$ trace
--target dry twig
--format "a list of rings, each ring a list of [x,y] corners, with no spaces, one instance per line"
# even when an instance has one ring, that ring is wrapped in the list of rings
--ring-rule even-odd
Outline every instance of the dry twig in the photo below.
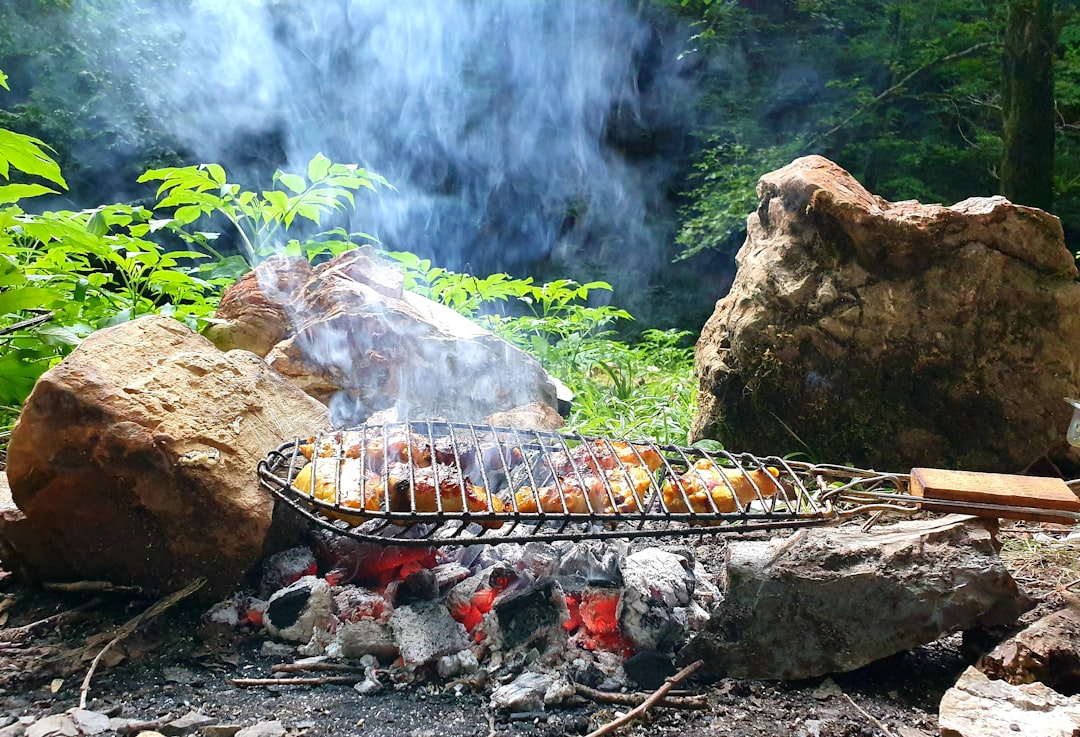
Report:
[[[76,582],[47,582],[42,584],[42,588],[48,591],[64,593],[98,592],[103,593],[133,593],[137,594],[142,592],[142,588],[137,586],[120,585],[107,581],[78,581]]]
[[[86,709],[90,680],[103,655],[115,645],[138,629],[141,625],[162,613],[199,589],[206,583],[206,578],[199,578],[176,592],[160,600],[143,612],[121,626],[114,637],[100,650],[93,660],[83,681],[80,690],[80,708]]]
[[[102,602],[95,598],[71,609],[63,611],[40,620],[17,627],[13,627],[0,630],[0,642],[9,643],[20,641],[32,633],[36,629],[57,624],[77,618],[87,610],[95,607]]]
[[[363,666],[341,663],[317,661],[308,663],[300,662],[275,664],[271,666],[271,672],[280,673],[315,672],[321,671],[328,672],[361,673],[366,672]]]
[[[691,675],[699,669],[704,666],[704,661],[698,660],[666,679],[664,684],[654,692],[643,702],[635,708],[620,717],[590,733],[586,737],[601,737],[617,730],[622,726],[640,717],[652,706],[665,697],[668,692],[677,684]]]
[[[575,684],[575,692],[597,703],[637,707],[651,696],[646,693],[628,693],[601,691],[580,684]],[[684,709],[699,709],[704,708],[708,705],[707,696],[703,695],[681,696],[668,695],[654,704],[662,707]]]
[[[848,702],[861,714],[870,721],[887,737],[893,737],[892,732],[886,727],[887,726],[860,706],[846,693],[842,691],[841,693]]]
[[[351,675],[308,677],[266,678],[235,678],[228,681],[231,685],[246,687],[263,686],[300,685],[310,686],[315,685],[352,685],[364,681],[366,677],[364,674]]]

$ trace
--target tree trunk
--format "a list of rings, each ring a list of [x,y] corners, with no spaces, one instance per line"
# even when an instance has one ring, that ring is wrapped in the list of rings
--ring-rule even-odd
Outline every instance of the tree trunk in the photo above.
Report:
[[[1004,152],[1001,169],[1001,193],[1015,203],[1051,210],[1053,206],[1053,181],[1055,122],[1053,56],[1057,35],[1054,19],[1054,0],[1009,0],[1003,59],[1003,76],[1002,91]]]

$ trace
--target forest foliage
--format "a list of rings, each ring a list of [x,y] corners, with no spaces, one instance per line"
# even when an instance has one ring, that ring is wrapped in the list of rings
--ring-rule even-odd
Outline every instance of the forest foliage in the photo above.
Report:
[[[718,112],[718,122],[699,132],[704,139],[678,239],[686,257],[705,249],[729,249],[737,245],[746,216],[756,206],[756,178],[804,154],[821,154],[843,166],[871,191],[888,199],[951,204],[971,196],[986,196],[1001,193],[1003,41],[1011,5],[1055,5],[1045,0],[799,0],[795,2],[722,2],[718,0],[672,0],[672,5],[695,24],[696,33],[684,54],[694,57],[708,70],[702,83],[707,106]],[[1056,125],[1053,209],[1074,241],[1080,232],[1080,22],[1073,3],[1058,1],[1056,10],[1057,44],[1054,50]]]
[[[372,194],[393,184],[368,171],[317,155],[299,172],[276,171],[269,183],[233,180],[219,164],[193,161],[152,117],[128,80],[103,73],[117,53],[155,79],[167,80],[175,59],[139,31],[155,22],[151,6],[129,2],[131,14],[115,18],[117,34],[131,42],[122,50],[105,38],[63,32],[74,16],[70,0],[13,0],[0,6],[0,67],[12,73],[0,102],[0,401],[11,418],[40,373],[98,328],[152,312],[175,315],[197,329],[209,320],[223,288],[272,249],[319,260],[372,238],[335,226],[334,214],[354,207],[357,193]],[[824,154],[852,172],[869,190],[890,199],[948,203],[1001,191],[1003,148],[1002,58],[1010,7],[1048,4],[1055,7],[1053,210],[1074,242],[1080,228],[1080,23],[1071,2],[1044,0],[651,0],[633,6],[675,14],[692,29],[675,53],[698,87],[702,125],[691,132],[697,143],[682,191],[676,251],[688,260],[705,251],[731,252],[741,244],[746,215],[756,207],[755,184],[761,175],[807,153]],[[577,392],[575,428],[607,434],[640,433],[676,443],[684,433],[692,403],[692,360],[685,330],[645,330],[638,344],[619,342],[611,328],[631,315],[594,297],[610,289],[604,280],[557,279],[545,285],[503,274],[480,277],[455,273],[413,254],[395,254],[414,289],[448,304],[531,351]],[[79,13],[109,14],[107,0],[80,0]]]

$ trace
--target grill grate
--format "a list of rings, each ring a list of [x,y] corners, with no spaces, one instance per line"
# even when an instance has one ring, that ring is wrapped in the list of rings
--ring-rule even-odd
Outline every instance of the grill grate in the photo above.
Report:
[[[904,491],[907,477],[836,466],[820,466],[767,457],[625,440],[429,420],[360,427],[283,444],[259,464],[260,480],[276,497],[321,526],[366,542],[410,546],[698,535],[834,524],[852,515],[876,508],[912,509],[882,501],[881,491]]]

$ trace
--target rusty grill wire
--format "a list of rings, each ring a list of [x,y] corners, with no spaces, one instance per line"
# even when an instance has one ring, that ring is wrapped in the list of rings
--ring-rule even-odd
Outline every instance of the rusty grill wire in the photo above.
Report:
[[[358,427],[284,443],[258,465],[260,480],[277,498],[317,524],[368,543],[411,546],[699,535],[836,524],[855,515],[888,511],[910,513],[918,510],[904,495],[908,477],[831,465],[815,465],[782,459],[630,440],[427,420]],[[698,493],[709,480],[720,492]]]

